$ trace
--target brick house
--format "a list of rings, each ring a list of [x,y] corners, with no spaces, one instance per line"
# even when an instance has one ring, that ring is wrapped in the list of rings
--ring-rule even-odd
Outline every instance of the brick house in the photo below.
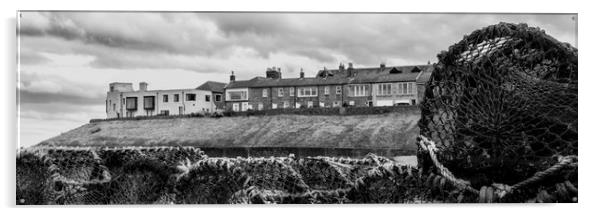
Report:
[[[356,68],[350,63],[346,69],[342,64],[339,69],[331,70],[325,69],[319,71],[315,77],[306,77],[301,69],[299,78],[282,78],[280,69],[274,67],[266,69],[266,77],[256,77],[249,80],[236,81],[233,73],[230,78],[230,82],[225,86],[225,109],[235,111],[287,108],[321,107],[358,106],[389,106],[405,104],[410,105],[419,103],[422,96],[418,94],[417,80],[426,80],[432,70],[432,65],[418,65],[394,67],[387,67],[382,63],[380,67],[368,68]]]

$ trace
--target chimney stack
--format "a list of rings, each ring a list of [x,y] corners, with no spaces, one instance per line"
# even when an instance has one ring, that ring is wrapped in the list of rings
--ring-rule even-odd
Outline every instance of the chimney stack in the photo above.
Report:
[[[148,83],[144,82],[140,82],[139,85],[139,91],[147,91]]]
[[[353,65],[350,61],[348,64],[347,72],[347,76],[349,77],[353,76]]]
[[[385,66],[385,62],[381,62],[380,65],[380,67],[381,71],[385,69],[386,65]]]
[[[339,72],[343,72],[345,68],[343,64],[344,63],[340,63],[339,68]]]
[[[235,78],[234,71],[231,71],[230,80],[230,82],[234,82],[235,80]]]
[[[276,79],[280,79],[281,77],[281,73],[280,68],[273,67],[271,68],[268,67],[266,70],[266,78]]]
[[[302,67],[300,70],[300,78],[304,78],[304,74],[303,69]]]

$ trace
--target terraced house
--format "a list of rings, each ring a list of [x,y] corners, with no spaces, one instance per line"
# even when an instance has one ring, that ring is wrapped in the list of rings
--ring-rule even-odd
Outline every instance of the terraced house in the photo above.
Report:
[[[225,109],[235,111],[289,108],[322,107],[357,106],[380,106],[415,105],[420,103],[424,90],[424,84],[430,76],[433,68],[431,64],[388,67],[384,64],[371,68],[354,68],[350,62],[346,69],[342,63],[338,69],[330,70],[325,68],[319,71],[315,77],[305,77],[302,68],[298,78],[282,78],[282,74],[279,68],[267,68],[265,77],[256,77],[249,80],[236,81],[233,71],[229,82],[225,88]]]

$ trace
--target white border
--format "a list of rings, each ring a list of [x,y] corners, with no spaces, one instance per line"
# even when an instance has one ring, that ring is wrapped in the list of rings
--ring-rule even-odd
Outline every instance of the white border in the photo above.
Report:
[[[188,214],[221,215],[229,213],[237,215],[259,214],[304,215],[392,215],[412,215],[435,214],[447,215],[451,213],[485,215],[576,215],[593,212],[600,209],[600,171],[600,139],[596,136],[600,127],[599,102],[601,97],[597,94],[601,71],[599,67],[600,35],[599,20],[602,20],[595,4],[572,1],[542,1],[508,0],[492,2],[476,1],[381,1],[377,0],[365,1],[361,4],[344,1],[339,2],[318,0],[278,1],[234,1],[230,0],[212,1],[127,1],[119,0],[87,1],[63,0],[44,1],[22,0],[2,3],[2,15],[4,48],[1,58],[4,66],[3,79],[2,110],[4,114],[0,137],[4,137],[3,147],[5,171],[2,186],[2,202],[6,208],[14,205],[14,175],[16,131],[16,108],[15,104],[16,76],[15,70],[16,40],[15,30],[16,26],[15,12],[20,9],[67,10],[148,10],[249,11],[340,11],[365,12],[518,12],[579,13],[580,74],[580,124],[581,132],[579,138],[582,144],[579,150],[580,165],[579,192],[579,204],[557,204],[537,205],[515,204],[485,205],[335,205],[303,206],[295,205],[271,207],[267,206],[234,206],[228,205],[212,206],[208,205],[194,206],[152,206],[148,207],[106,206],[93,210],[88,207],[53,207],[49,208],[37,207],[4,209],[4,215],[106,215],[163,215]]]

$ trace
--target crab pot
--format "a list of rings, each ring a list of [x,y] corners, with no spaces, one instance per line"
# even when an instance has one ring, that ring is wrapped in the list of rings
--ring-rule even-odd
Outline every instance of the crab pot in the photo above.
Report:
[[[538,28],[533,28],[523,24],[500,23],[475,31],[437,56],[439,60],[429,81],[425,86],[425,96],[421,107],[420,134],[434,141],[438,149],[436,153],[438,160],[456,176],[470,181],[474,188],[495,183],[513,184],[530,177],[538,171],[544,170],[558,162],[558,156],[577,155],[577,49],[554,39]],[[419,152],[419,161],[423,167],[432,167],[429,159],[425,152]]]

